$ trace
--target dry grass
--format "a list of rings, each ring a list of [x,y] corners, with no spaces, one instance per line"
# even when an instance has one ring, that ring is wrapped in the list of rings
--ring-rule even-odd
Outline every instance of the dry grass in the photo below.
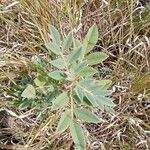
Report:
[[[41,122],[36,120],[37,112],[33,109],[25,111],[21,111],[15,108],[10,104],[15,98],[10,94],[13,87],[21,82],[20,78],[24,75],[32,77],[32,68],[29,66],[32,56],[37,55],[44,58],[48,58],[44,45],[45,42],[49,40],[48,29],[49,24],[55,25],[64,37],[68,31],[72,29],[76,32],[76,36],[82,39],[91,25],[96,22],[99,28],[99,40],[94,50],[106,52],[110,56],[109,60],[97,68],[110,68],[110,73],[100,73],[100,77],[108,78],[112,79],[113,83],[112,87],[114,100],[117,105],[116,109],[117,115],[113,116],[105,112],[99,112],[99,116],[106,120],[98,125],[90,124],[83,124],[87,137],[88,145],[87,149],[96,150],[146,150],[150,149],[150,73],[150,6],[149,1],[127,0],[113,0],[109,1],[105,0],[91,0],[88,2],[78,0],[72,1],[38,0],[22,0],[18,1],[6,0],[0,0],[0,107],[0,111],[2,115],[0,123],[0,148],[11,149],[39,149],[48,150],[46,149],[57,150],[63,149],[68,150],[74,148],[69,133],[64,133],[61,135],[55,135],[55,129],[57,120],[61,111],[54,115],[48,109],[41,113],[48,116],[45,120]],[[7,119],[2,119],[5,113]]]

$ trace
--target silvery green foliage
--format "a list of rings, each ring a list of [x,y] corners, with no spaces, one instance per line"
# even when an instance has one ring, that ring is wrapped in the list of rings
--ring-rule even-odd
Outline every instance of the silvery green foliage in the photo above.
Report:
[[[53,70],[47,75],[51,78],[62,84],[64,84],[62,90],[59,95],[55,97],[52,101],[52,110],[56,110],[60,109],[65,110],[61,116],[57,127],[56,132],[61,133],[68,129],[69,129],[73,140],[77,149],[84,150],[86,149],[86,143],[84,134],[81,126],[78,120],[93,123],[99,123],[102,119],[97,117],[93,112],[97,109],[105,110],[113,112],[113,107],[115,106],[111,98],[110,99],[111,92],[107,89],[110,82],[109,80],[105,80],[99,81],[94,79],[93,76],[98,72],[92,66],[103,62],[109,56],[102,52],[91,52],[97,42],[98,38],[98,30],[96,25],[94,24],[89,30],[82,43],[73,37],[73,33],[71,31],[64,40],[61,40],[61,36],[57,29],[53,26],[50,26],[51,42],[47,43],[46,46],[50,54],[52,53],[56,55],[55,59],[50,62],[52,66]],[[30,97],[35,96],[35,92],[31,86],[28,86],[28,89],[25,90],[22,95],[25,97],[26,93]],[[34,94],[30,92],[32,90]]]

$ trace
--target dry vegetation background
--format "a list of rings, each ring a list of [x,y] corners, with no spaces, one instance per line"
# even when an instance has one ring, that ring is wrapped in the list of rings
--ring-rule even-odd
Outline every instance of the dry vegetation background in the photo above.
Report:
[[[35,55],[44,59],[48,58],[47,52],[44,43],[49,40],[48,29],[48,25],[51,24],[57,27],[64,37],[70,30],[74,30],[77,37],[82,40],[87,31],[93,23],[97,23],[99,30],[99,40],[93,51],[101,51],[105,52],[109,55],[109,59],[103,64],[95,66],[99,71],[99,78],[111,79],[113,82],[112,86],[114,102],[117,104],[116,109],[117,115],[113,116],[105,112],[99,112],[99,117],[102,117],[105,121],[96,125],[94,124],[83,124],[87,139],[87,150],[150,150],[150,5],[149,0],[63,0],[65,1],[57,0],[0,0],[0,149],[29,150],[67,150],[74,149],[69,133],[64,133],[61,135],[55,135],[55,130],[57,119],[59,114],[51,114],[48,108],[40,113],[47,116],[44,121],[37,120],[38,113],[32,108],[25,111],[20,110],[11,103],[16,100],[13,95],[14,87],[18,86],[21,82],[23,77],[26,76],[31,80],[34,72],[30,64],[31,58]]]

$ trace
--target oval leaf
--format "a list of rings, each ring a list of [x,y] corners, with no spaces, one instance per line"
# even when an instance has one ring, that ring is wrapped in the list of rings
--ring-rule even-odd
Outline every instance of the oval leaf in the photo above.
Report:
[[[98,29],[95,23],[89,30],[86,36],[85,37],[84,41],[83,42],[83,50],[84,54],[88,53],[89,51],[93,49],[93,48],[97,42],[98,38]]]
[[[108,56],[108,55],[102,52],[97,52],[89,54],[86,58],[88,64],[90,65],[94,65],[102,62],[109,57]]]
[[[64,51],[68,50],[71,46],[73,41],[73,36],[71,31],[64,40],[62,47],[62,51]]]
[[[73,69],[75,73],[77,73],[81,72],[85,67],[86,69],[87,65],[84,61],[83,63],[78,63],[80,64],[75,65]]]
[[[50,75],[48,76],[56,80],[61,80],[65,79],[66,76],[64,72],[62,71],[57,70],[52,72],[51,72],[47,75]]]
[[[99,118],[94,114],[88,110],[84,108],[76,108],[74,112],[75,112],[76,115],[79,119],[87,122],[96,123],[100,122]]]
[[[50,32],[52,39],[52,41],[60,47],[61,37],[58,31],[54,26],[50,25],[49,30],[50,28]]]
[[[97,69],[96,71],[94,68],[88,66],[86,67],[82,70],[81,71],[79,74],[82,76],[88,77],[92,76],[97,73]]]
[[[82,51],[82,47],[80,47],[76,49],[68,56],[68,58],[67,62],[70,63],[72,63],[76,61],[80,56]]]
[[[71,111],[69,110],[65,112],[64,112],[60,119],[57,127],[56,132],[61,133],[65,131],[69,126],[72,118],[71,117]]]
[[[51,51],[57,55],[59,55],[61,52],[60,47],[56,44],[54,42],[50,42],[46,44],[45,43],[46,48],[50,51]]]
[[[22,93],[21,96],[25,98],[32,99],[36,97],[36,92],[34,87],[33,87],[30,83]]]
[[[64,69],[66,67],[65,64],[64,60],[61,58],[57,58],[59,59],[56,59],[52,61],[51,62],[52,65],[59,69]]]
[[[82,102],[83,102],[84,94],[84,93],[78,86],[74,88],[76,89],[75,90],[76,94],[80,100]]]
[[[53,106],[52,104],[52,109],[55,110],[65,106],[69,103],[69,98],[66,92],[61,93],[58,97],[55,97],[57,98],[52,101]]]
[[[75,144],[77,149],[80,150],[85,150],[86,148],[85,136],[83,132],[83,130],[79,124],[73,121],[72,121],[70,125],[70,130],[72,138]]]

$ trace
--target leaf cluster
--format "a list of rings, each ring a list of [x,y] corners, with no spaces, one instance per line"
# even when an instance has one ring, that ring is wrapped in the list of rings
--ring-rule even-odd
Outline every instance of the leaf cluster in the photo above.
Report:
[[[86,149],[86,145],[84,133],[79,121],[83,121],[93,123],[98,123],[102,120],[97,116],[93,113],[98,109],[105,110],[113,112],[114,103],[110,97],[111,95],[111,91],[107,90],[108,86],[112,82],[108,80],[97,81],[93,77],[98,71],[91,66],[101,63],[108,58],[108,55],[102,52],[91,52],[97,42],[98,38],[98,30],[96,25],[94,24],[89,30],[82,43],[73,37],[73,32],[71,32],[62,40],[61,36],[57,29],[53,26],[50,26],[49,31],[50,29],[51,41],[46,43],[46,47],[49,53],[55,55],[55,59],[51,60],[50,63],[53,69],[53,70],[48,73],[48,77],[62,84],[61,90],[58,86],[59,91],[59,95],[52,99],[52,104],[51,109],[52,111],[62,109],[63,113],[60,118],[56,131],[57,133],[61,133],[65,131],[65,130],[69,128],[72,138],[75,144],[77,149],[84,150]],[[22,92],[22,97],[30,99],[36,98],[36,90],[32,85],[28,85],[26,89]],[[36,79],[34,81],[36,85],[42,89],[45,84]],[[56,85],[59,86],[60,84]]]

